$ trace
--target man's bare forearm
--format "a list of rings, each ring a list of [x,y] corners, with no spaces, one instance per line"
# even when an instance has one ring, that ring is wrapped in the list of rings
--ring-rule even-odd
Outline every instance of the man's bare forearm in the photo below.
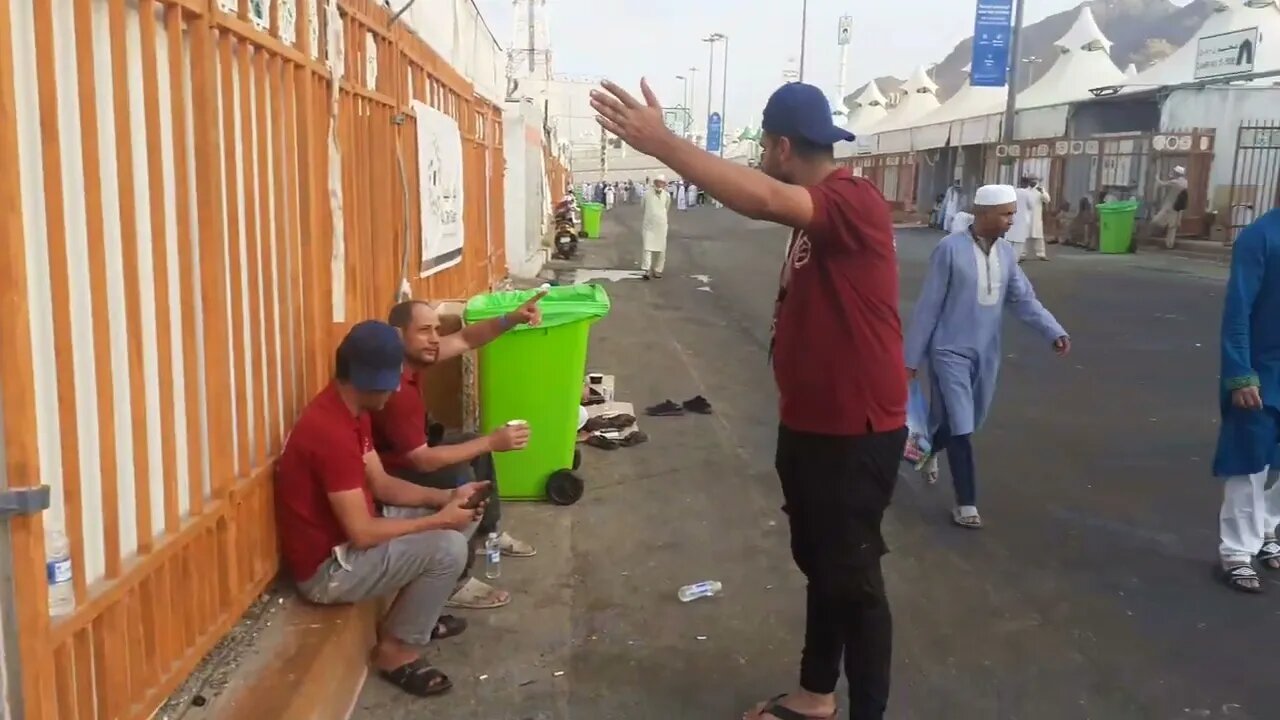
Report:
[[[465,326],[458,332],[469,348],[476,349],[491,342],[514,326],[515,322],[508,314],[500,317]]]
[[[484,454],[493,451],[489,436],[483,436],[463,443],[447,445],[428,446],[424,445],[411,452],[408,457],[417,469],[422,472],[432,472],[450,466],[468,462]]]
[[[656,156],[679,176],[694,183],[734,211],[754,219],[777,220],[770,203],[777,193],[786,189],[784,185],[760,171],[719,157],[704,151],[687,141],[672,135]]]
[[[372,487],[375,498],[384,504],[402,507],[442,507],[450,501],[451,495],[450,491],[420,486],[385,473]]]

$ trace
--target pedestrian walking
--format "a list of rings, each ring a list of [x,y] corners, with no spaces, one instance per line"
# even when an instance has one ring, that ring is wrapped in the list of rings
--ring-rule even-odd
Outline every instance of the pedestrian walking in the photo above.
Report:
[[[1175,249],[1176,239],[1184,213],[1188,205],[1188,183],[1185,176],[1185,169],[1181,166],[1175,166],[1167,180],[1157,180],[1157,186],[1163,190],[1160,210],[1152,221],[1152,225],[1158,228],[1164,228],[1164,241],[1166,249]]]
[[[1252,563],[1255,556],[1265,570],[1280,570],[1280,544],[1277,540],[1277,526],[1280,522],[1280,209],[1271,210],[1242,231],[1234,243],[1221,330],[1220,431],[1213,466],[1214,475],[1223,481],[1224,495],[1220,515],[1220,554],[1224,581],[1234,589],[1250,593],[1263,592],[1260,579]]]
[[[1005,241],[1014,249],[1014,258],[1020,264],[1025,257],[1025,244],[1030,235],[1031,219],[1030,201],[1024,201],[1023,189],[1029,181],[1024,177],[1019,179],[1019,185],[1015,193],[1015,210],[1012,222],[1004,236]],[[977,200],[975,195],[975,206]]]
[[[829,103],[819,87],[790,82],[773,93],[764,108],[761,171],[711,155],[673,134],[664,124],[661,104],[646,82],[642,82],[643,102],[611,82],[591,96],[602,125],[637,150],[654,157],[737,212],[751,218],[776,222],[792,229],[775,304],[770,355],[781,399],[776,463],[790,527],[792,556],[807,579],[806,626],[798,689],[763,702],[745,715],[750,720],[826,719],[837,715],[836,689],[842,662],[848,679],[850,720],[880,720],[886,711],[890,684],[892,620],[880,564],[886,548],[880,527],[891,498],[905,441],[906,385],[898,311],[898,274],[890,209],[875,185],[835,163],[834,144],[855,139],[852,134],[833,124]]]
[[[671,193],[667,191],[667,184],[665,176],[660,174],[656,178],[650,191],[645,193],[642,206],[643,211],[642,224],[642,255],[641,268],[644,274],[644,279],[661,278],[665,268],[668,230],[668,219],[671,202]]]
[[[1048,261],[1047,249],[1044,226],[1044,212],[1046,205],[1052,201],[1041,185],[1039,179],[1030,175],[1018,191],[1020,205],[1024,206],[1028,217],[1027,234],[1025,252],[1034,254],[1037,259],[1043,261]],[[1025,259],[1026,255],[1020,255],[1019,259]]]
[[[604,202],[606,210],[613,208],[616,200],[616,189],[613,183],[606,186],[604,193]]]
[[[977,477],[971,437],[982,426],[994,396],[1001,357],[1001,326],[1005,307],[1040,335],[1059,355],[1066,356],[1071,343],[1065,330],[1036,297],[1031,284],[1016,261],[1013,247],[1002,239],[1012,224],[1018,197],[1012,186],[997,185],[981,187],[974,196],[974,220],[971,229],[945,237],[931,254],[929,268],[906,335],[905,350],[907,373],[912,377],[927,367],[930,381],[929,429],[933,438],[931,455],[922,465],[922,472],[930,483],[938,480],[937,454],[947,451],[955,492],[954,523],[975,530],[983,525],[976,503]]]

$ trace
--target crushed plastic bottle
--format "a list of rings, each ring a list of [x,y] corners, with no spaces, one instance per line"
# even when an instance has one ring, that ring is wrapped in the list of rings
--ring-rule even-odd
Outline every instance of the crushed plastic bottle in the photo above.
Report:
[[[679,589],[678,593],[678,597],[681,602],[690,602],[701,598],[718,596],[722,593],[723,589],[722,583],[718,581],[704,581],[697,583],[687,585]]]
[[[485,544],[485,577],[488,579],[496,579],[500,577],[500,572],[501,550],[498,533],[490,533]]]
[[[75,599],[72,578],[73,571],[68,538],[61,529],[52,528],[46,530],[45,540],[46,554],[46,570],[48,589],[49,613],[52,618],[71,614],[75,608]]]

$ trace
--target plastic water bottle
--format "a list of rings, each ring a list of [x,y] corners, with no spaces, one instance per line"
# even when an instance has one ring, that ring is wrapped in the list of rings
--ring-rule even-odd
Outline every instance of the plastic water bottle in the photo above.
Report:
[[[694,600],[706,597],[711,597],[719,595],[723,591],[722,583],[718,581],[705,581],[684,586],[678,590],[678,597],[681,602],[690,602]]]
[[[497,533],[490,533],[485,544],[485,555],[486,559],[485,568],[485,577],[488,579],[495,579],[500,577],[501,548],[499,541],[499,537]]]
[[[49,614],[52,618],[71,614],[75,607],[75,600],[72,579],[72,565],[69,542],[64,532],[59,529],[47,529],[45,536],[46,558],[46,572],[48,587]]]

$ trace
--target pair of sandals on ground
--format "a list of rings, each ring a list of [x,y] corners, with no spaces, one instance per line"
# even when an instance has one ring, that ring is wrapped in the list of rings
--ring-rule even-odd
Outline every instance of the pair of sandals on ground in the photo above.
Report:
[[[589,418],[581,430],[588,434],[584,442],[590,446],[604,450],[615,450],[622,447],[632,447],[647,442],[649,438],[643,431],[635,429],[624,435],[620,434],[636,424],[636,417],[627,413],[613,413]]]
[[[380,671],[379,675],[388,682],[412,695],[425,698],[440,695],[452,689],[453,684],[446,674],[434,666],[423,656],[396,669]],[[450,608],[469,609],[497,609],[510,603],[510,593],[495,588],[470,575],[454,593],[445,605]],[[467,621],[463,618],[445,614],[440,616],[432,633],[432,641],[443,640],[461,635],[468,627]],[[499,537],[499,547],[505,557],[531,557],[536,555],[536,549],[504,532]]]
[[[713,409],[710,402],[704,396],[698,395],[680,404],[668,399],[656,405],[646,408],[646,414],[653,417],[671,417],[682,416],[688,413],[708,415],[713,414]]]
[[[1222,569],[1222,579],[1231,589],[1250,594],[1259,594],[1264,592],[1261,576],[1251,563],[1226,564]],[[1255,557],[1262,568],[1272,571],[1280,571],[1280,543],[1275,536],[1269,536],[1264,540],[1264,544]]]
[[[983,528],[983,522],[976,506],[957,506],[952,509],[952,520],[956,525],[968,529],[979,529]],[[923,479],[930,485],[938,483],[939,476],[938,454],[930,453],[923,458],[915,467],[921,474]]]

